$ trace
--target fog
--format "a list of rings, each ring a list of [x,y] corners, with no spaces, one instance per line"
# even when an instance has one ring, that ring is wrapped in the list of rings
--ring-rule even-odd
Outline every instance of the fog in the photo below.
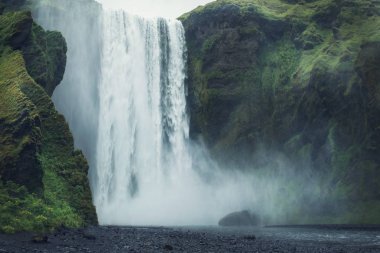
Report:
[[[214,1],[212,0],[96,0],[104,5],[106,8],[121,9],[133,14],[146,17],[157,17],[176,18],[187,12],[189,12],[198,6]]]
[[[68,45],[68,58],[64,79],[54,93],[53,100],[58,111],[64,115],[73,133],[76,147],[82,150],[90,164],[89,178],[100,224],[125,225],[216,225],[219,219],[228,213],[247,209],[259,215],[265,224],[284,223],[299,215],[300,207],[313,203],[321,197],[318,180],[312,177],[306,160],[301,171],[295,169],[295,165],[280,154],[263,150],[262,154],[258,154],[259,168],[220,167],[211,158],[205,146],[189,139],[189,120],[186,115],[184,84],[186,55],[183,29],[178,21],[159,19],[144,19],[121,12],[106,12],[98,5],[86,0],[49,0],[44,0],[32,14],[45,29],[62,31]],[[178,1],[170,9],[150,8],[151,14],[163,16],[177,16],[202,1],[189,3]],[[143,8],[142,3],[134,8]]]

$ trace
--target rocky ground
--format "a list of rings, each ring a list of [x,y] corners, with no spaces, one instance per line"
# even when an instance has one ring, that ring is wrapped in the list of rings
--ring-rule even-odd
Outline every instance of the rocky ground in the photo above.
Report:
[[[33,242],[33,235],[26,233],[11,235],[0,234],[0,252],[103,252],[165,252],[169,251],[176,252],[285,252],[351,253],[369,253],[380,252],[380,242],[379,229],[373,228],[339,229],[328,227],[306,228],[286,228],[228,229],[212,227],[180,227],[176,228],[154,227],[94,227],[83,230],[72,230],[62,229],[44,238],[34,238],[36,240],[42,240],[42,242]]]

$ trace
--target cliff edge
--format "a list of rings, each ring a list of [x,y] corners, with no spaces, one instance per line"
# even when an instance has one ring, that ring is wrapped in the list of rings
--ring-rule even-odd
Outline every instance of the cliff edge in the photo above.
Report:
[[[188,97],[191,115],[191,134],[193,138],[202,137],[216,159],[222,164],[237,165],[248,170],[273,165],[272,154],[282,154],[300,173],[307,168],[312,171],[310,177],[319,179],[318,203],[305,199],[304,204],[314,210],[318,206],[318,212],[306,222],[370,223],[380,223],[380,28],[380,2],[373,0],[286,0],[218,0],[184,15],[180,18],[185,26],[189,60]],[[303,193],[293,191],[296,186],[284,186],[284,192],[294,195]],[[327,207],[319,203],[330,203]],[[303,189],[309,189],[306,182]]]
[[[87,177],[88,165],[81,152],[74,150],[73,138],[63,116],[57,113],[49,96],[60,82],[63,76],[66,62],[66,42],[60,33],[56,32],[45,31],[34,22],[29,11],[16,11],[24,2],[2,1],[0,11],[0,156],[0,231],[11,233],[19,231],[46,231],[60,226],[77,227],[97,223],[95,209],[92,203],[90,190]]]

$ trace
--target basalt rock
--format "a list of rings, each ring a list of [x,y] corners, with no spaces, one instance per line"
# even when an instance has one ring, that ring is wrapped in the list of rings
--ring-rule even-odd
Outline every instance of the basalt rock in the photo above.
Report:
[[[65,40],[59,32],[50,31],[46,33],[39,25],[33,24],[30,31],[30,35],[22,46],[21,48],[28,73],[38,84],[42,86],[49,96],[52,95],[55,88],[61,81],[64,74],[66,63],[66,56],[67,48]]]
[[[0,173],[0,231],[10,233],[27,230],[32,231],[46,231],[63,225],[67,227],[79,227],[89,224],[96,224],[97,220],[95,210],[92,204],[91,195],[87,177],[88,165],[82,153],[75,150],[72,136],[65,120],[55,109],[50,97],[55,87],[62,79],[66,61],[66,44],[64,39],[59,33],[44,31],[41,27],[34,23],[29,11],[11,11],[20,7],[12,5],[12,1],[2,1],[6,6],[4,13],[0,17]]]
[[[237,167],[253,170],[264,167],[276,167],[274,159],[267,159],[274,153],[281,153],[300,174],[308,168],[312,178],[320,180],[319,198],[331,203],[346,203],[339,206],[347,211],[344,222],[380,223],[379,207],[380,185],[380,134],[379,85],[380,2],[374,0],[346,1],[255,1],[220,0],[199,8],[180,17],[185,27],[188,50],[188,102],[191,114],[191,135],[193,139],[202,138],[214,157],[225,167]],[[332,213],[322,215],[331,222],[340,217]],[[283,186],[292,194],[300,194],[291,187]]]
[[[23,8],[25,4],[26,0],[0,0],[0,14],[4,12],[9,12],[19,10]]]
[[[218,222],[219,226],[223,226],[227,227],[232,226],[255,226],[259,225],[260,221],[259,221],[258,217],[257,217],[249,212],[250,211],[245,210],[245,211],[231,213],[224,217]]]

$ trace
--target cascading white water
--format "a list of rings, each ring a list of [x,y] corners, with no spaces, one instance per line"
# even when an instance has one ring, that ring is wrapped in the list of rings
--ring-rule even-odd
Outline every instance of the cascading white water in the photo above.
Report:
[[[186,111],[185,84],[185,44],[183,27],[179,21],[158,18],[152,19],[146,19],[128,14],[122,11],[114,11],[108,10],[103,12],[103,45],[101,67],[102,71],[99,91],[100,95],[99,127],[98,132],[96,172],[95,203],[98,209],[99,218],[106,223],[113,223],[115,210],[123,209],[127,213],[138,199],[157,190],[169,185],[178,177],[191,167],[191,160],[186,146],[189,129]],[[128,222],[128,215],[124,213],[125,221]]]
[[[159,18],[142,18],[119,11],[106,10],[92,0],[35,0],[37,8],[32,15],[45,29],[62,31],[68,45],[68,59],[64,79],[54,92],[53,100],[57,108],[66,118],[74,135],[75,145],[83,151],[90,165],[89,178],[100,224],[125,225],[209,225],[216,224],[219,218],[230,212],[246,209],[254,210],[271,219],[285,217],[291,210],[288,203],[294,204],[297,199],[288,195],[284,197],[282,186],[295,176],[285,171],[286,163],[276,159],[276,170],[290,176],[273,176],[270,169],[267,174],[243,173],[239,170],[231,168],[221,170],[213,162],[203,148],[189,140],[189,120],[186,113],[185,78],[186,49],[183,26],[179,21]]]
[[[186,111],[185,80],[186,45],[183,26],[179,21],[160,18],[144,18],[128,14],[122,11],[104,10],[102,18],[102,33],[101,76],[99,84],[99,111],[96,165],[92,184],[94,199],[101,224],[174,225],[201,224],[215,224],[218,218],[222,216],[231,203],[236,206],[236,201],[226,202],[224,198],[228,196],[228,184],[219,187],[219,191],[215,192],[215,183],[218,179],[214,170],[213,180],[206,182],[200,173],[210,173],[211,163],[205,163],[203,155],[196,166],[191,149],[188,118]],[[197,165],[198,171],[194,169]]]
[[[83,150],[90,164],[89,178],[100,224],[129,225],[193,225],[216,224],[219,218],[229,212],[249,207],[254,199],[250,187],[242,187],[246,178],[238,181],[236,173],[232,172],[228,175],[222,175],[202,149],[194,146],[189,139],[189,120],[186,113],[185,80],[186,47],[183,27],[179,21],[159,18],[142,18],[119,11],[106,10],[91,0],[37,0],[37,7],[34,16],[46,29],[61,31],[68,42],[68,59],[64,78],[52,97],[57,108],[67,119],[74,136],[76,146]]]

